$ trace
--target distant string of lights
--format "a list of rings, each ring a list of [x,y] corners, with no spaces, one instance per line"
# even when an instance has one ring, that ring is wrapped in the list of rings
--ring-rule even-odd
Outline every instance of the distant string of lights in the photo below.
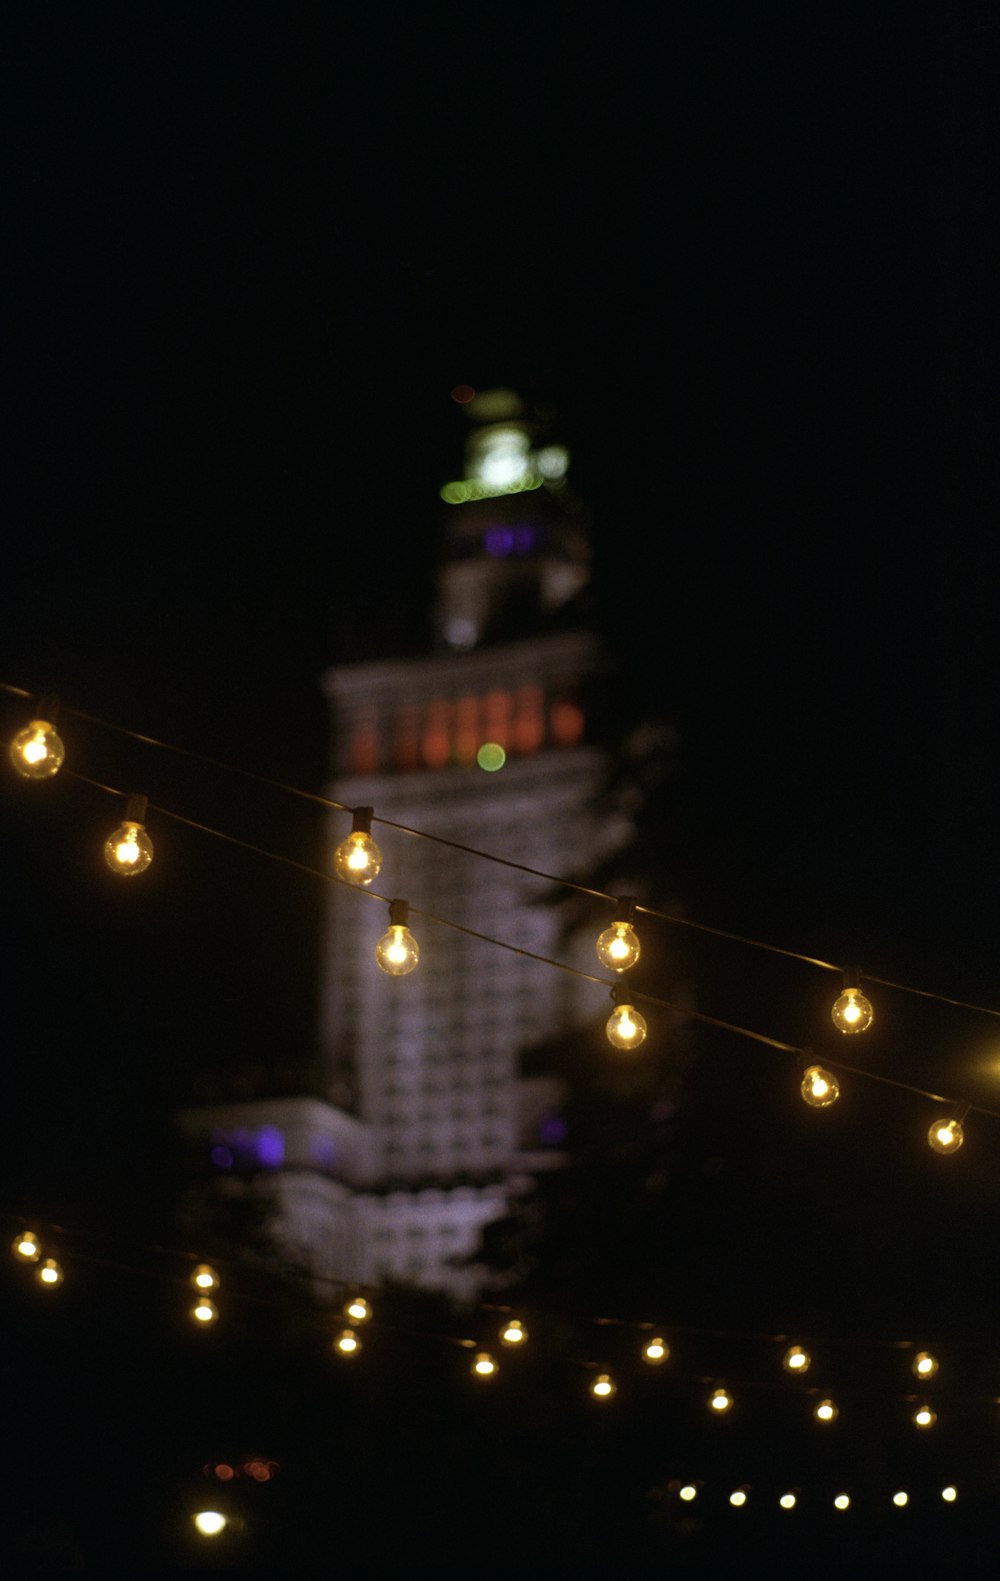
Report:
[[[780,1378],[803,1379],[815,1368],[811,1345],[825,1352],[850,1348],[852,1342],[826,1339],[794,1342],[786,1334],[760,1335],[616,1318],[595,1317],[576,1321],[575,1328],[597,1333],[615,1328],[628,1332],[629,1356],[612,1364],[607,1342],[592,1343],[589,1355],[567,1354],[565,1336],[557,1359],[568,1363],[584,1377],[586,1393],[598,1405],[609,1404],[637,1375],[676,1370],[675,1344],[706,1335],[713,1340],[765,1341],[773,1356],[771,1377],[762,1379],[686,1372],[680,1381],[697,1393],[709,1418],[738,1417],[740,1404],[757,1393],[788,1389]],[[485,1301],[463,1320],[478,1332],[477,1337],[415,1328],[376,1315],[393,1305],[392,1293],[344,1280],[311,1279],[339,1291],[332,1313],[320,1314],[328,1335],[329,1353],[340,1362],[354,1362],[366,1347],[366,1330],[460,1349],[468,1357],[466,1372],[476,1385],[496,1383],[507,1364],[501,1358],[529,1350],[543,1332],[542,1346],[551,1360],[551,1346],[544,1337],[553,1315]],[[882,1389],[917,1434],[927,1433],[958,1402],[946,1383],[942,1384],[939,1355],[908,1340],[853,1341],[854,1347],[905,1354],[907,1370],[917,1385]],[[224,1323],[223,1280],[218,1267],[190,1253],[160,1251],[164,1259],[185,1264],[186,1313],[194,1329],[209,1329]],[[32,1273],[41,1291],[54,1292],[65,1284],[63,1263],[53,1254],[52,1235],[61,1243],[66,1231],[53,1225],[46,1236],[23,1220],[10,1243],[13,1261]],[[808,1385],[800,1391],[803,1424],[808,1417],[821,1430],[842,1418],[844,1398],[857,1405],[861,1389]],[[137,1270],[123,1261],[70,1250],[71,1261],[77,1265],[98,1264],[134,1275]],[[995,1394],[963,1395],[964,1403],[1000,1407]],[[871,1421],[868,1390],[864,1408],[846,1413],[859,1423]],[[277,1305],[266,1297],[250,1297],[258,1305]],[[565,1323],[560,1317],[554,1325],[564,1337]],[[317,1317],[315,1301],[308,1307],[310,1318]],[[247,1300],[245,1290],[232,1299]]]
[[[211,836],[326,881],[337,881],[389,906],[388,927],[375,946],[376,965],[389,976],[406,976],[418,967],[421,948],[409,925],[411,914],[606,988],[613,1006],[605,1027],[610,1044],[627,1053],[644,1043],[649,1027],[636,1002],[660,1008],[806,1060],[800,1083],[800,1095],[810,1107],[827,1108],[841,1096],[837,1071],[889,1085],[952,1109],[948,1118],[934,1118],[927,1132],[928,1145],[943,1156],[957,1152],[964,1142],[964,1122],[971,1112],[1000,1119],[1000,1111],[938,1094],[902,1080],[838,1060],[816,1063],[811,1049],[784,1041],[648,993],[626,989],[623,976],[640,960],[641,945],[635,922],[639,914],[679,924],[841,974],[843,987],[831,1006],[831,1021],[843,1035],[862,1035],[874,1022],[873,1004],[861,988],[861,968],[844,969],[824,960],[668,914],[623,895],[618,897],[390,820],[376,817],[372,806],[355,808],[139,733],[76,709],[64,711],[142,743],[184,756],[352,816],[352,828],[334,850],[330,872],[322,872],[158,805],[152,811]],[[569,965],[412,906],[407,899],[382,896],[371,888],[382,869],[382,853],[371,832],[373,822],[481,858],[614,905],[613,921],[596,938],[596,959],[621,979],[613,983]],[[104,840],[104,861],[115,875],[128,879],[148,871],[155,851],[145,823],[150,807],[148,796],[124,792],[64,767],[66,748],[57,730],[60,708],[57,697],[34,699],[26,690],[0,682],[0,691],[33,703],[31,716],[10,742],[9,760],[21,778],[40,782],[60,773],[125,802],[123,820]],[[1000,1011],[865,974],[864,980],[996,1018]]]

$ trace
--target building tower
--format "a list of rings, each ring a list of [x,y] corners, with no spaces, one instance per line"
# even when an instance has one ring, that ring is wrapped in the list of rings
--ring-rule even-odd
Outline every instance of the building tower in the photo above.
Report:
[[[372,893],[340,883],[330,884],[321,970],[320,1043],[325,1095],[224,1106],[195,1122],[257,1166],[279,1244],[317,1275],[366,1283],[402,1282],[473,1300],[483,1280],[474,1258],[484,1225],[507,1214],[511,1198],[561,1158],[560,1090],[552,1079],[521,1076],[518,1056],[528,1047],[607,1013],[599,989],[549,964],[552,958],[594,973],[593,933],[566,941],[558,889],[533,873],[569,876],[616,848],[627,832],[596,809],[605,758],[588,737],[585,706],[588,683],[600,675],[603,658],[579,608],[590,570],[585,512],[568,483],[568,453],[549,433],[553,414],[531,408],[512,390],[468,392],[464,476],[442,487],[443,523],[430,654],[339,666],[322,677],[333,725],[331,799],[350,809],[370,808],[383,862]],[[388,976],[377,966],[374,947],[390,922],[385,896],[406,899],[421,953],[418,967],[403,978]],[[331,853],[352,827],[348,814],[332,810],[328,823]]]

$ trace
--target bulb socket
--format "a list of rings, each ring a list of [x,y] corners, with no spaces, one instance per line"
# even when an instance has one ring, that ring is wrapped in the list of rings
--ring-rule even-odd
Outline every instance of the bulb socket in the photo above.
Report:
[[[634,925],[637,901],[634,896],[622,896],[617,899],[614,921],[616,923],[623,923],[630,926]]]
[[[125,816],[125,822],[132,822],[144,825],[148,804],[148,796],[141,794],[132,794],[127,797]]]
[[[369,806],[361,806],[353,809],[351,833],[359,832],[370,835],[373,815],[373,808]]]
[[[394,899],[390,902],[389,915],[390,926],[407,926],[409,909],[408,902],[402,899]]]

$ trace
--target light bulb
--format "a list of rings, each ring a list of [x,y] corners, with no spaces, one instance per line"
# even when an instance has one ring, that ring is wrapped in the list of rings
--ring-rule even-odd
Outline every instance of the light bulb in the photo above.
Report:
[[[339,878],[354,885],[365,887],[372,883],[380,871],[382,863],[382,854],[370,831],[373,808],[361,807],[354,810],[351,833],[336,847],[333,858],[335,871]]]
[[[820,1401],[816,1406],[813,1413],[816,1420],[822,1423],[829,1423],[835,1420],[839,1413],[836,1405],[831,1399],[827,1398]]]
[[[590,1386],[590,1393],[596,1398],[602,1400],[610,1399],[616,1391],[616,1385],[608,1373],[600,1373],[593,1381]]]
[[[926,1403],[922,1403],[915,1409],[912,1419],[915,1426],[922,1430],[932,1427],[936,1422],[937,1416],[933,1408]]]
[[[642,1348],[642,1358],[648,1363],[655,1365],[665,1362],[669,1358],[670,1352],[669,1347],[661,1337],[656,1337],[649,1340]]]
[[[227,1519],[221,1512],[207,1510],[198,1512],[192,1517],[193,1523],[200,1534],[207,1537],[212,1537],[222,1534],[227,1524]]]
[[[335,1347],[339,1353],[345,1356],[355,1356],[361,1348],[361,1341],[353,1329],[348,1328],[343,1330],[336,1338],[334,1342]]]
[[[779,1506],[783,1509],[791,1509],[795,1507],[797,1501],[794,1493],[789,1492],[782,1495],[779,1499]]]
[[[811,1065],[803,1073],[800,1089],[803,1099],[810,1105],[816,1107],[827,1107],[836,1101],[840,1094],[839,1084],[836,1077],[828,1070],[818,1065]]]
[[[36,1270],[36,1277],[46,1288],[55,1288],[63,1282],[63,1272],[61,1267],[55,1259],[49,1258],[42,1262]]]
[[[697,1489],[694,1485],[686,1484],[679,1489],[678,1497],[685,1502],[692,1502],[697,1496]]]
[[[408,906],[407,901],[393,900],[390,904],[390,926],[376,946],[376,960],[381,969],[390,975],[399,976],[408,974],[417,966],[420,953],[418,944],[407,926]]]
[[[503,1344],[507,1346],[516,1346],[525,1342],[527,1338],[527,1331],[522,1322],[515,1319],[508,1322],[501,1330],[500,1337]]]
[[[129,796],[125,818],[104,843],[104,858],[110,870],[122,876],[133,876],[143,872],[148,868],[153,858],[153,846],[143,822],[146,812],[147,798],[143,796]]]
[[[941,1154],[955,1153],[964,1143],[964,1129],[958,1120],[953,1119],[943,1122],[937,1121],[929,1128],[928,1141],[932,1149]]]
[[[797,1374],[804,1374],[809,1368],[811,1359],[809,1354],[800,1345],[793,1345],[784,1354],[782,1363],[785,1370]]]
[[[597,956],[603,965],[618,972],[623,972],[636,964],[640,955],[640,943],[633,926],[635,903],[631,897],[622,897],[618,903],[618,915],[611,925],[601,933],[596,942]]]
[[[709,1398],[709,1405],[713,1413],[720,1415],[727,1413],[731,1409],[733,1402],[732,1396],[724,1388],[717,1388]]]
[[[941,1499],[949,1503],[956,1501],[958,1495],[957,1490],[953,1485],[947,1485],[941,1491]]]
[[[850,1504],[850,1497],[845,1493],[841,1493],[834,1498],[833,1502],[836,1509],[842,1511],[848,1509]]]
[[[23,777],[33,780],[42,780],[57,773],[64,760],[65,747],[52,722],[44,717],[34,718],[14,737],[9,750],[10,759],[17,772]]]
[[[34,1231],[25,1231],[15,1237],[12,1246],[12,1251],[20,1261],[32,1263],[37,1261],[41,1252],[40,1243]]]
[[[863,1032],[869,1028],[873,1019],[873,1009],[869,999],[855,986],[851,986],[846,981],[843,990],[832,1006],[831,1014],[834,1024],[842,1033],[851,1034]]]
[[[483,1351],[476,1354],[471,1365],[471,1370],[474,1376],[483,1379],[488,1379],[497,1375],[499,1368],[494,1358],[487,1352]]]
[[[929,1352],[921,1351],[914,1358],[912,1365],[912,1370],[918,1377],[927,1378],[934,1376],[938,1370],[938,1363],[935,1357]]]
[[[908,1493],[904,1490],[897,1490],[892,1497],[892,1501],[895,1506],[901,1508],[906,1506],[909,1502]]]
[[[361,1322],[368,1321],[371,1316],[371,1309],[368,1302],[364,1298],[356,1296],[349,1301],[345,1308],[345,1315],[355,1322]]]
[[[190,1282],[198,1292],[206,1292],[220,1287],[220,1279],[214,1268],[207,1264],[198,1264],[190,1276]]]
[[[645,1020],[628,1001],[624,988],[617,987],[610,993],[615,1007],[606,1024],[606,1034],[611,1044],[617,1048],[628,1051],[639,1047],[646,1037],[647,1027]]]
[[[743,1489],[736,1489],[730,1494],[729,1499],[730,1504],[735,1507],[741,1507],[747,1503],[747,1492]]]
[[[218,1316],[217,1309],[212,1301],[203,1296],[199,1298],[191,1310],[191,1317],[202,1326],[209,1326],[215,1322]]]

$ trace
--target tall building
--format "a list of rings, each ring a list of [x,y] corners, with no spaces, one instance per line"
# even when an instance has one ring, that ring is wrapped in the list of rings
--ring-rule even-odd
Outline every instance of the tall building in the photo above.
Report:
[[[558,1083],[521,1074],[520,1056],[527,1048],[606,1014],[607,1005],[593,985],[550,964],[554,960],[594,973],[593,934],[566,937],[560,889],[537,874],[572,875],[615,848],[626,832],[597,807],[606,761],[588,736],[587,687],[601,674],[603,659],[583,611],[591,561],[586,513],[569,480],[569,454],[552,430],[554,414],[507,390],[463,391],[466,428],[462,477],[444,481],[431,653],[343,665],[321,678],[332,721],[332,776],[325,794],[348,809],[369,809],[383,865],[370,890],[330,884],[322,955],[319,1029],[323,1090],[315,1095],[221,1106],[187,1115],[185,1124],[211,1147],[222,1170],[234,1165],[268,1204],[272,1233],[285,1254],[317,1275],[374,1284],[396,1281],[474,1299],[484,1276],[475,1259],[484,1226],[507,1214],[513,1195],[529,1190],[539,1171],[559,1166],[565,1135]],[[421,955],[417,969],[397,978],[378,969],[375,946],[391,920],[386,898],[405,902]],[[330,811],[329,850],[352,829],[347,813]]]

